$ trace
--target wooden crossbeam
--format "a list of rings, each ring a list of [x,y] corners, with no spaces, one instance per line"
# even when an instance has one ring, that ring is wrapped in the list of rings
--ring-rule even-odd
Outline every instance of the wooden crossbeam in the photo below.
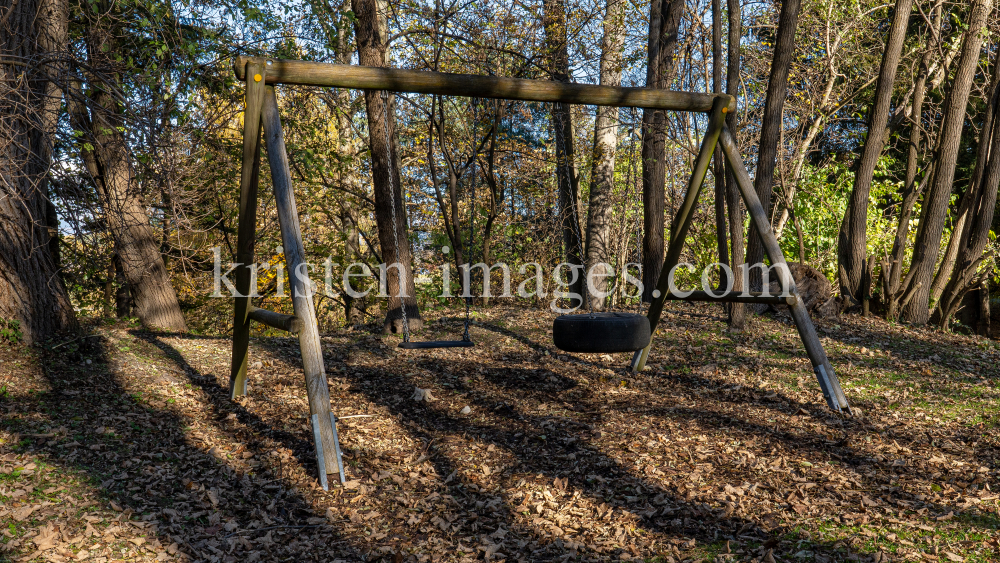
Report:
[[[289,332],[293,335],[297,335],[303,330],[303,323],[297,316],[274,312],[269,310],[258,308],[251,305],[247,316],[252,320],[259,322],[269,327]]]
[[[725,302],[754,303],[778,305],[789,305],[794,303],[798,298],[794,295],[783,297],[779,295],[769,295],[758,292],[748,292],[744,294],[740,292],[732,292],[721,295],[717,295],[702,291],[692,291],[690,294],[682,296],[668,292],[664,298],[666,300],[698,301],[703,302]]]
[[[264,79],[268,85],[289,84],[459,96],[621,107],[638,107],[678,111],[710,112],[718,98],[731,112],[736,110],[735,98],[727,94],[686,92],[644,88],[631,88],[565,83],[551,81],[458,74],[313,62],[308,61],[242,57],[235,58],[234,67],[237,78],[244,81],[247,63],[263,64],[266,68]]]

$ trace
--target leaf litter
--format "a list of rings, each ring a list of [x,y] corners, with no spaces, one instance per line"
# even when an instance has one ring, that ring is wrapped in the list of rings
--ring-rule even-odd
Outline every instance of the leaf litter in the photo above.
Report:
[[[997,561],[997,469],[997,347],[989,341],[851,317],[819,329],[851,402],[861,414],[849,419],[827,412],[792,326],[780,317],[755,319],[743,335],[728,334],[712,306],[671,305],[657,335],[649,371],[634,377],[624,369],[627,357],[563,354],[548,344],[549,321],[533,311],[497,308],[486,311],[474,329],[479,347],[414,353],[395,350],[395,339],[347,330],[323,337],[324,351],[346,468],[346,486],[325,492],[318,488],[298,352],[293,338],[262,338],[252,342],[249,397],[228,400],[229,341],[223,338],[171,336],[111,328],[96,329],[92,347],[73,353],[26,348],[1,350],[0,376],[10,391],[0,404],[0,557],[18,561],[608,561]]]

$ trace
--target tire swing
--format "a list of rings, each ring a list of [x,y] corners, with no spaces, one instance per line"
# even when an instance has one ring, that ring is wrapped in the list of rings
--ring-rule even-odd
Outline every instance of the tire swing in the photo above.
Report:
[[[405,303],[400,300],[400,308],[402,316],[404,337],[403,341],[396,346],[401,349],[431,349],[472,347],[476,345],[471,339],[469,332],[470,322],[470,309],[471,297],[466,297],[466,310],[462,340],[418,341],[411,341]],[[403,244],[397,229],[395,176],[393,169],[393,160],[390,149],[390,155],[388,159],[390,191],[392,195],[391,210],[394,238],[397,245]],[[391,147],[391,136],[389,132],[388,119],[389,106],[388,91],[382,89],[381,96],[385,113],[384,124],[384,132],[386,148]],[[400,195],[402,199],[402,190],[399,190]],[[403,206],[405,210],[405,200]]]
[[[647,348],[651,339],[651,328],[648,317],[640,313],[620,312],[593,312],[593,303],[589,296],[589,284],[584,282],[584,297],[588,304],[589,312],[585,314],[568,314],[557,317],[553,322],[553,343],[560,350],[573,353],[610,353],[633,352]],[[634,157],[631,171],[634,175]],[[579,254],[584,254],[582,247]],[[559,120],[563,119],[560,113]]]
[[[651,334],[649,321],[645,315],[623,312],[591,312],[587,314],[569,315],[561,315],[553,321],[553,335],[554,345],[562,351],[577,353],[607,353],[634,352],[642,349],[649,345]]]

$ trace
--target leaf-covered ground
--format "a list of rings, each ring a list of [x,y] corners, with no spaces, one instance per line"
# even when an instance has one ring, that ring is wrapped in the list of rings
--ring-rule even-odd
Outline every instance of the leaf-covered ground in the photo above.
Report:
[[[325,492],[318,488],[296,340],[274,337],[252,342],[249,396],[235,403],[228,399],[229,341],[221,338],[155,334],[118,328],[94,329],[90,337],[36,348],[0,348],[0,561],[497,561],[997,561],[1000,350],[993,342],[849,316],[819,329],[857,415],[850,419],[827,412],[793,326],[780,317],[755,319],[745,334],[730,335],[715,307],[672,304],[656,338],[650,369],[637,377],[626,373],[627,356],[564,355],[551,347],[551,315],[534,310],[493,308],[481,314],[472,330],[477,348],[430,351],[397,351],[397,339],[349,330],[323,338],[329,378],[347,468],[348,486]],[[433,322],[421,338],[455,337],[458,321]],[[416,388],[430,390],[432,401],[413,400]]]

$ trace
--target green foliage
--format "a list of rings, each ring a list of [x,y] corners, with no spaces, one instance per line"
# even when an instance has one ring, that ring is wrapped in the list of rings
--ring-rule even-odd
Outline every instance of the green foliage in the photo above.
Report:
[[[17,320],[8,320],[0,319],[0,342],[5,342],[12,345],[21,342],[23,338],[23,333],[21,329],[20,322]]]
[[[854,172],[848,169],[847,163],[833,161],[822,166],[804,165],[795,200],[795,212],[800,224],[807,263],[821,271],[833,282],[837,276],[837,244],[840,226],[846,212],[854,180]],[[899,203],[898,196],[903,184],[890,175],[889,170],[896,164],[891,156],[884,156],[879,160],[871,187],[867,218],[867,254],[882,257],[891,252],[895,234]],[[795,227],[790,221],[780,241],[784,253],[789,260],[798,260],[798,239]],[[918,208],[913,217],[914,226],[919,214]],[[911,242],[914,234],[912,227],[910,232]]]

